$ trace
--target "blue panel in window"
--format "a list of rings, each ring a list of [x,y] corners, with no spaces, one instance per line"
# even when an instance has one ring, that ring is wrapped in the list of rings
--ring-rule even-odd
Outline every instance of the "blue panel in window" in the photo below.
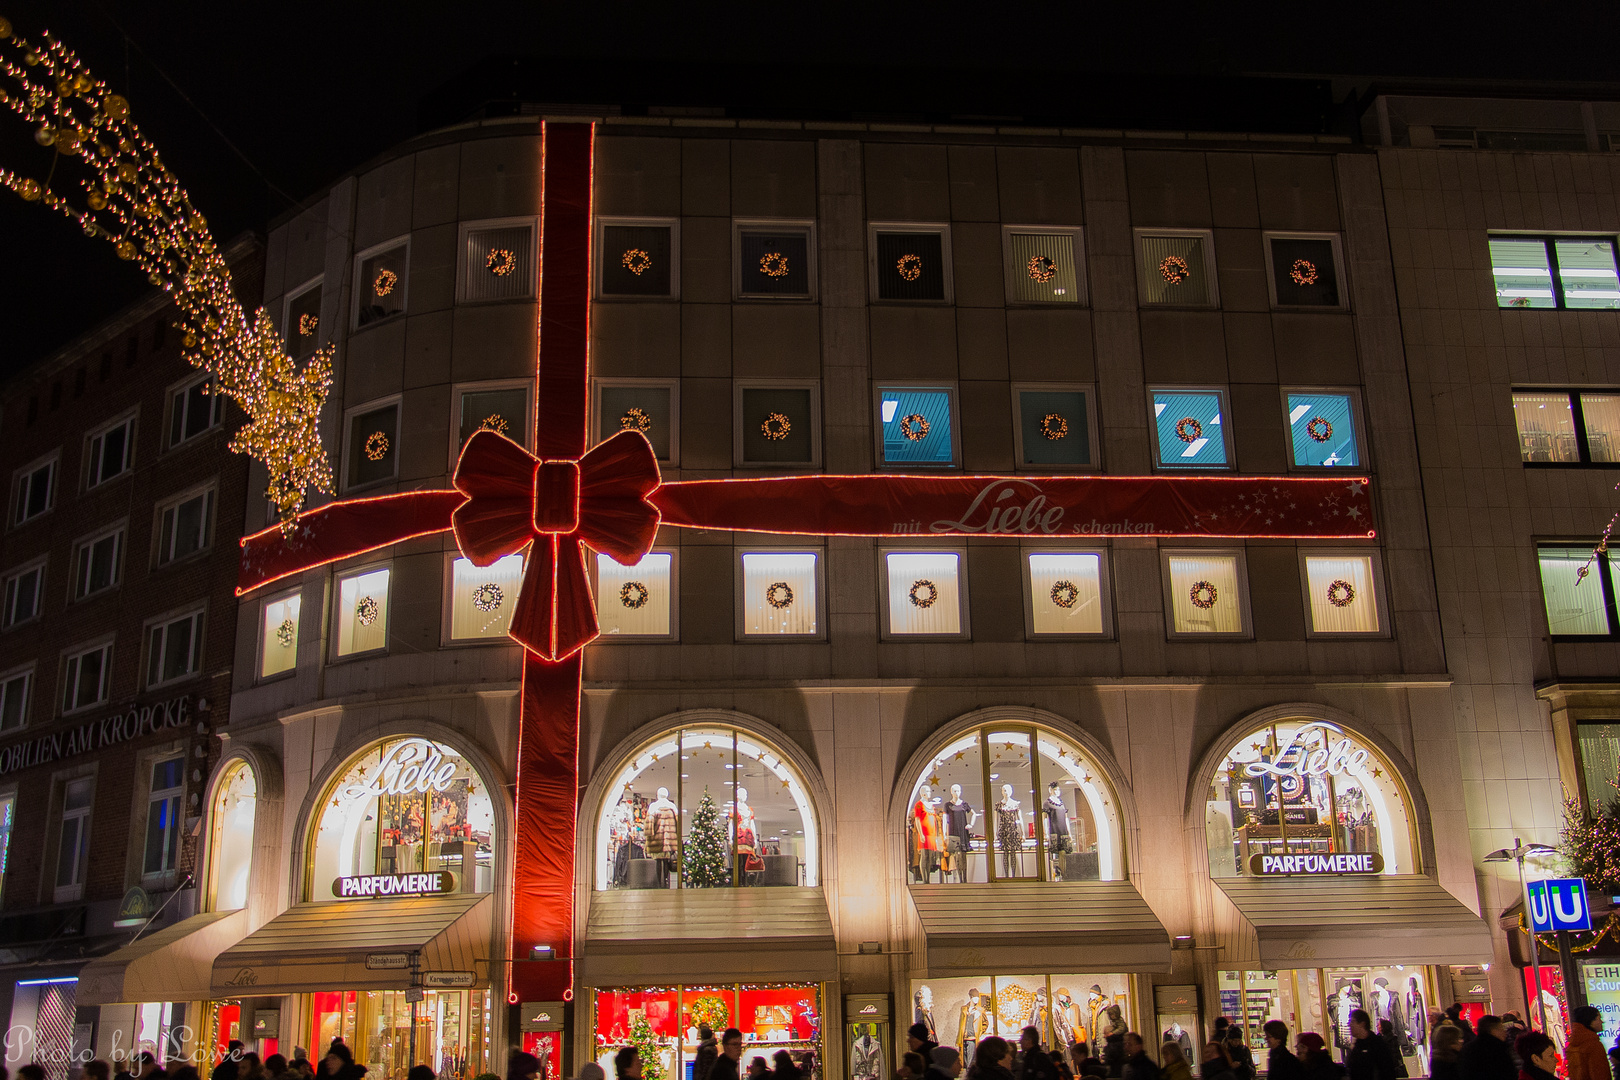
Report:
[[[1153,394],[1159,463],[1162,468],[1223,468],[1229,465],[1223,431],[1223,395],[1215,391],[1157,391]]]
[[[1307,467],[1358,467],[1362,464],[1350,395],[1342,393],[1290,392],[1287,397],[1291,442],[1295,465]]]
[[[883,464],[888,465],[945,466],[954,464],[951,406],[951,391],[943,389],[894,388],[880,390],[880,421],[883,439]]]

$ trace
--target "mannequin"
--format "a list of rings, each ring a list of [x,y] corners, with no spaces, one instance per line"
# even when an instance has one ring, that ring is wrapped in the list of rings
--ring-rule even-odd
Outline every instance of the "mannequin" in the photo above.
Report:
[[[944,810],[946,851],[951,855],[957,881],[964,884],[967,880],[967,855],[971,848],[971,829],[978,815],[963,798],[961,785],[953,784],[950,788],[950,799],[945,805]]]
[[[1409,1025],[1409,1037],[1416,1048],[1420,1050],[1427,1046],[1427,1009],[1425,999],[1417,976],[1408,976],[1408,987],[1403,995],[1404,1014],[1411,1019]]]
[[[1034,1026],[1044,1033],[1048,1030],[1047,1020],[1048,1012],[1047,992],[1045,986],[1038,986],[1035,991],[1035,996],[1024,1026]]]
[[[679,855],[679,811],[670,799],[667,787],[660,787],[654,800],[648,809],[647,847],[648,857],[660,860],[660,875],[664,884],[668,884],[670,875],[677,867]]]
[[[1001,854],[1001,876],[1007,878],[1017,878],[1025,831],[1020,802],[1014,797],[1012,784],[1002,784],[1002,799],[996,805],[996,831],[997,847]]]
[[[1175,1042],[1181,1050],[1185,1058],[1190,1061],[1192,1054],[1192,1043],[1190,1035],[1176,1020],[1163,1033],[1163,1042]]]
[[[634,858],[644,858],[645,854],[636,816],[635,798],[633,793],[627,786],[619,804],[612,810],[609,822],[610,848],[609,856],[612,874],[611,884],[616,887],[622,887],[628,881],[629,861]]]
[[[1053,993],[1052,1017],[1055,1042],[1055,1048],[1067,1054],[1067,1049],[1075,1043],[1087,1041],[1087,1029],[1080,1022],[1077,1007],[1068,988],[1059,986]]]
[[[1363,1007],[1361,997],[1354,983],[1346,982],[1341,986],[1336,994],[1331,1000],[1334,1040],[1341,1053],[1340,1057],[1341,1063],[1347,1058],[1348,1052],[1355,1042],[1350,1030],[1350,1017],[1352,1012]]]
[[[1103,1018],[1103,1011],[1108,1003],[1099,984],[1094,984],[1088,989],[1087,998],[1087,1011],[1089,1015],[1090,1029],[1093,1039],[1098,1039],[1102,1038],[1101,1022]],[[1100,1050],[1093,1045],[1093,1054],[1100,1054]]]
[[[1051,880],[1062,881],[1063,855],[1072,851],[1074,847],[1070,831],[1068,812],[1058,782],[1054,781],[1048,784],[1048,794],[1043,806],[1046,821],[1048,854],[1051,864]]]
[[[914,1012],[913,1023],[920,1023],[926,1026],[930,1041],[937,1041],[936,1027],[932,1013],[933,997],[931,988],[925,985],[919,988],[914,995]]]
[[[911,809],[913,845],[913,867],[919,880],[926,883],[939,866],[943,844],[939,826],[940,812],[932,805],[930,785],[925,784],[919,787],[917,797]]]
[[[978,1042],[989,1033],[990,1017],[985,1001],[977,988],[969,988],[967,1002],[960,1007],[957,1044],[964,1063],[964,1071],[970,1068],[976,1054]]]
[[[753,880],[743,877],[763,872],[764,864],[758,853],[754,813],[747,803],[748,793],[746,789],[739,786],[736,793],[737,799],[733,814],[733,847],[736,864],[736,875],[734,879],[738,885],[751,884]]]
[[[882,1080],[885,1068],[881,1043],[875,1036],[877,1024],[860,1024],[855,1027],[861,1032],[853,1042],[851,1050],[851,1080]]]

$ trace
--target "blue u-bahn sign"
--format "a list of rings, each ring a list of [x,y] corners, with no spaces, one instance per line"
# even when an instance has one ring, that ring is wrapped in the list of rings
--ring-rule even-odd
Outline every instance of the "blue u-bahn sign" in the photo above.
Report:
[[[1533,929],[1541,934],[1558,931],[1590,931],[1592,927],[1584,880],[1579,878],[1565,879],[1546,879],[1530,883],[1528,889],[1529,912]]]

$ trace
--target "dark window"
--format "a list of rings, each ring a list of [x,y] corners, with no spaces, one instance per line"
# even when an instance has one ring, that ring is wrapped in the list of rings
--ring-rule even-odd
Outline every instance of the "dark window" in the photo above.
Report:
[[[126,351],[125,362],[126,366],[131,368],[136,365],[138,358],[138,341],[133,335],[126,341]]]
[[[396,473],[398,430],[398,404],[391,404],[354,416],[351,422],[348,461],[348,487],[354,487],[392,478]]]
[[[104,382],[110,379],[112,370],[112,357],[109,352],[101,357],[99,371],[99,377],[100,381]]]
[[[94,487],[126,472],[131,464],[131,438],[133,419],[131,418],[91,438],[89,445],[89,460],[86,481],[86,487]]]
[[[165,508],[161,515],[158,561],[160,565],[181,559],[203,549],[208,544],[214,495],[210,490]]]
[[[318,284],[290,300],[287,309],[287,324],[285,328],[285,336],[295,357],[300,358],[313,352],[319,347],[321,336],[319,327],[322,299],[322,287]]]
[[[197,612],[151,628],[148,648],[147,687],[155,686],[174,681],[194,673],[200,668],[202,612]]]
[[[1076,390],[1023,390],[1018,393],[1021,455],[1020,464],[1034,466],[1063,466],[1086,467],[1092,464],[1086,391]]]
[[[14,517],[14,524],[21,524],[51,508],[54,494],[54,472],[57,461],[53,460],[19,476]]]
[[[667,462],[671,457],[672,415],[673,411],[672,390],[669,386],[639,385],[600,385],[598,389],[598,437],[604,441],[624,430],[638,430],[649,439],[658,460]]]
[[[741,459],[743,464],[807,464],[814,460],[814,435],[813,392],[810,387],[744,387],[741,392]]]
[[[1276,302],[1280,306],[1311,306],[1338,307],[1341,303],[1337,279],[1334,241],[1328,238],[1295,238],[1273,237],[1270,241]]]
[[[37,422],[39,410],[39,397],[36,395],[29,398],[27,409],[27,424],[30,426]]]
[[[668,297],[672,291],[672,244],[671,227],[667,225],[604,225],[603,230],[603,246],[600,254],[601,294],[605,296],[640,297]]]
[[[811,291],[809,231],[803,227],[776,229],[741,229],[739,244],[740,294],[745,297],[779,297],[808,298]]]
[[[534,258],[532,225],[471,229],[467,232],[462,300],[471,302],[530,298],[534,295],[533,278]]]
[[[404,312],[406,295],[407,247],[403,244],[365,259],[361,263],[359,279],[356,286],[360,293],[357,312],[357,325],[363,327]]]
[[[87,375],[86,370],[81,367],[75,372],[74,385],[74,398],[82,397],[86,389]]]
[[[167,324],[163,319],[159,319],[154,323],[152,331],[152,346],[154,351],[162,349],[165,343],[166,338]]]
[[[460,441],[462,445],[478,430],[487,428],[505,436],[521,445],[526,445],[528,433],[527,410],[530,390],[526,387],[466,391],[461,394],[459,423]]]
[[[119,530],[83,545],[79,550],[74,599],[82,599],[118,584],[121,566],[123,531]]]
[[[877,232],[876,239],[878,298],[884,300],[907,300],[936,301],[946,299],[943,236],[937,232]]]
[[[171,399],[169,445],[174,446],[209,430],[223,420],[225,396],[210,393],[210,383],[204,380],[174,392]]]
[[[50,407],[53,412],[61,406],[63,389],[61,381],[58,381],[52,384],[50,395]]]

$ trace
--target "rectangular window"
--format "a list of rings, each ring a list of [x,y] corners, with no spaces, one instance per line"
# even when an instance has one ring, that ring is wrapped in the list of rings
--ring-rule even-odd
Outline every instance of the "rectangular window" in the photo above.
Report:
[[[198,672],[201,666],[203,611],[198,611],[149,626],[146,683],[147,688],[165,685],[182,680]]]
[[[957,552],[888,551],[884,555],[884,574],[887,596],[885,633],[890,636],[964,637],[965,633],[964,589],[960,570],[962,555]]]
[[[1613,806],[1620,797],[1620,722],[1606,721],[1593,723],[1580,723],[1576,729],[1581,759],[1583,791],[1589,810],[1594,813]]]
[[[1379,607],[1379,585],[1375,572],[1374,556],[1370,554],[1342,553],[1307,554],[1301,551],[1307,594],[1311,636],[1334,635],[1376,635],[1383,631]]]
[[[813,381],[800,380],[765,383],[735,382],[734,387],[734,405],[737,428],[734,440],[734,463],[738,466],[792,466],[814,469],[819,463],[819,385]]]
[[[877,390],[877,398],[882,466],[948,468],[957,465],[957,451],[955,437],[955,389],[947,387],[903,386],[879,386]]]
[[[620,564],[604,553],[596,555],[598,612],[601,631],[605,638],[655,638],[670,639],[674,638],[673,595],[672,590],[674,557],[672,553],[654,551],[645,556],[639,563],[628,566]]]
[[[1544,599],[1550,633],[1556,637],[1579,637],[1610,636],[1613,632],[1613,615],[1612,552],[1603,557],[1594,557],[1594,545],[1567,545],[1550,544],[1539,546],[1537,551]]]
[[[734,261],[737,267],[736,293],[737,299],[814,299],[817,280],[815,260],[814,225],[810,222],[739,222],[735,223],[736,248]]]
[[[57,460],[53,459],[19,471],[15,483],[14,524],[19,525],[51,509],[54,499],[54,482]]]
[[[1155,467],[1168,470],[1206,470],[1231,468],[1229,440],[1223,420],[1226,406],[1224,388],[1151,388],[1150,392],[1156,436],[1153,442]]]
[[[1620,391],[1611,390],[1591,392],[1575,390],[1528,389],[1513,391],[1513,404],[1522,462],[1534,464],[1611,464],[1620,462]]]
[[[449,641],[505,640],[522,582],[525,558],[520,554],[512,554],[499,559],[488,567],[479,568],[466,558],[456,558],[452,561],[451,584]]]
[[[599,298],[654,299],[676,299],[679,294],[679,222],[674,219],[630,218],[599,218],[597,224],[597,294]]]
[[[5,582],[4,613],[4,627],[9,628],[36,618],[41,612],[43,585],[46,565],[43,560],[9,575]]]
[[[320,331],[322,296],[322,281],[318,278],[291,295],[287,302],[284,333],[290,351],[294,358],[301,358],[315,352],[321,343],[322,335]]]
[[[109,698],[112,641],[68,656],[64,660],[62,712],[67,714],[101,703]]]
[[[132,458],[133,416],[128,418],[92,436],[88,442],[86,488],[92,488],[118,477],[129,470]]]
[[[60,903],[79,899],[82,894],[84,876],[87,864],[89,819],[93,800],[94,780],[90,776],[67,781],[63,789],[63,801],[55,881],[55,901]]]
[[[1359,468],[1365,464],[1359,440],[1359,395],[1353,390],[1285,389],[1283,393],[1290,433],[1291,460],[1295,468]]]
[[[386,566],[348,575],[339,579],[335,642],[336,654],[339,658],[384,649],[387,645],[391,569]]]
[[[207,548],[211,538],[212,514],[215,494],[212,488],[172,501],[160,510],[158,564],[163,565],[185,558]]]
[[[1138,276],[1140,301],[1144,306],[1209,307],[1218,305],[1218,291],[1213,256],[1213,241],[1211,232],[1165,232],[1138,229]]]
[[[531,217],[462,225],[463,259],[460,276],[462,302],[472,302],[529,299],[535,295],[534,221]]]
[[[361,329],[405,312],[409,248],[409,242],[389,243],[359,254],[356,258],[358,269],[355,289],[356,299],[355,326]]]
[[[741,603],[740,632],[742,636],[815,638],[820,636],[818,602],[818,555],[813,552],[770,551],[746,553],[741,556]]]
[[[260,679],[267,679],[294,670],[297,662],[301,593],[294,591],[265,601],[262,608],[260,646]]]
[[[174,757],[155,763],[152,768],[147,814],[143,869],[144,875],[160,875],[173,871],[177,866],[181,835],[181,804],[184,791],[184,758]]]
[[[1488,242],[1499,308],[1526,308],[1611,309],[1620,307],[1620,278],[1617,274],[1614,237],[1580,237],[1491,235]]]
[[[458,398],[456,454],[468,441],[478,430],[491,430],[523,446],[528,446],[529,434],[528,414],[531,391],[528,382],[512,385],[460,389]]]
[[[170,399],[169,446],[176,446],[210,430],[222,422],[226,396],[211,392],[212,384],[205,378],[173,392]]]
[[[0,678],[0,732],[9,732],[27,726],[34,670],[30,667]]]
[[[397,474],[399,432],[398,427],[399,405],[397,401],[378,407],[372,407],[352,414],[349,419],[347,474],[347,488],[353,489],[393,479]]]
[[[679,459],[679,381],[673,380],[597,379],[595,383],[594,442],[602,442],[625,430],[635,430],[647,437],[660,464],[675,465]]]
[[[953,296],[949,225],[876,224],[871,223],[869,240],[871,287],[873,297],[879,301],[950,302]]]
[[[9,847],[15,825],[16,792],[0,796],[0,893],[3,893],[5,877],[9,870]]]
[[[1016,459],[1020,469],[1089,470],[1096,467],[1096,427],[1092,409],[1091,387],[1014,385]]]
[[[1003,229],[1003,252],[1006,277],[1006,300],[1013,304],[1083,304],[1086,298],[1085,289],[1084,259],[1081,230],[1009,226]]]
[[[1241,552],[1205,550],[1160,550],[1167,593],[1167,613],[1170,637],[1246,637],[1249,633],[1244,559]]]
[[[1077,552],[1031,552],[1025,557],[1030,605],[1029,633],[1033,636],[1104,636],[1110,632],[1110,619],[1103,551],[1081,551]]]
[[[1341,308],[1346,306],[1341,285],[1342,269],[1338,236],[1317,234],[1272,234],[1266,234],[1274,302],[1276,307]]]
[[[117,585],[120,580],[125,530],[121,527],[92,539],[80,542],[75,553],[75,576],[74,599],[83,599]]]

